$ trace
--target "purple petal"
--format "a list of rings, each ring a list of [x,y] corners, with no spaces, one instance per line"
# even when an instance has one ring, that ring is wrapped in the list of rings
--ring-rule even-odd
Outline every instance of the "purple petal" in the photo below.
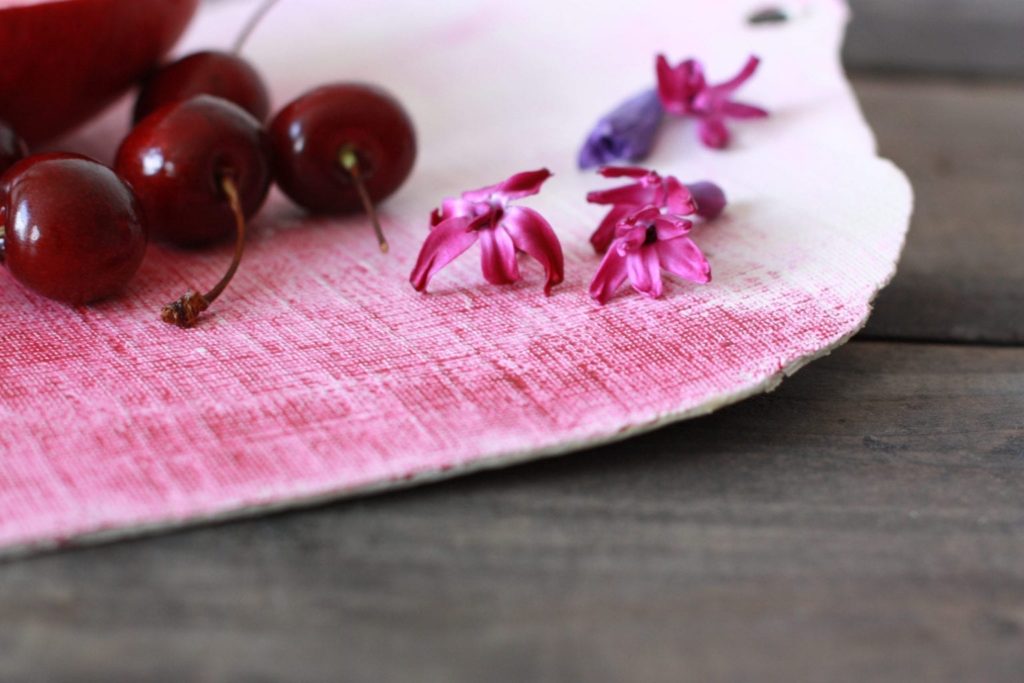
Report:
[[[643,295],[652,298],[657,298],[661,296],[663,290],[658,251],[654,245],[648,245],[635,252],[628,254],[626,258],[629,279],[634,289]]]
[[[669,273],[690,281],[698,283],[708,283],[711,279],[711,273],[710,266],[703,254],[693,241],[687,237],[680,237],[667,241],[660,241],[656,244],[657,256],[661,266]]]
[[[600,264],[589,287],[589,295],[601,305],[606,303],[627,278],[627,266],[626,261],[627,257],[620,255],[616,249],[609,249]]]
[[[559,240],[547,220],[535,210],[523,207],[512,207],[507,210],[502,225],[508,232],[515,247],[531,256],[543,266],[546,276],[544,289],[545,295],[550,295],[551,288],[564,280],[564,256]]]
[[[410,281],[417,291],[424,291],[434,275],[472,245],[478,238],[478,232],[471,229],[472,221],[467,217],[456,217],[436,225],[427,236],[422,247],[415,266],[410,276]]]
[[[711,181],[702,181],[688,185],[689,190],[696,204],[696,214],[707,220],[713,220],[721,214],[727,203],[726,197],[721,187]]]
[[[475,202],[480,201],[486,201],[492,197],[505,201],[505,202],[537,194],[544,182],[552,176],[551,172],[545,168],[539,170],[518,173],[499,184],[463,193],[463,199]]]
[[[590,241],[597,253],[604,253],[608,248],[610,244],[615,237],[615,232],[616,226],[620,220],[630,213],[634,207],[619,205],[611,208],[606,215],[590,238]]]
[[[509,233],[501,226],[493,228],[483,228],[478,230],[481,249],[481,264],[484,277],[489,283],[498,285],[514,283],[521,278],[518,268],[515,245]]]
[[[652,149],[664,115],[657,91],[649,90],[632,97],[600,120],[591,131],[578,155],[578,166],[583,169],[604,165],[617,160],[637,161],[646,157]]]

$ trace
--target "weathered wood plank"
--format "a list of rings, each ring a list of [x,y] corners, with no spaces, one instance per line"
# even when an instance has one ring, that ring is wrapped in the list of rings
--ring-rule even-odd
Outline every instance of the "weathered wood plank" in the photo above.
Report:
[[[849,0],[853,14],[844,53],[847,64],[854,68],[990,76],[1018,76],[1024,73],[1024,2],[1011,0]]]
[[[290,680],[546,681],[829,680],[1020,681],[1024,657],[1024,350],[857,342],[802,371],[776,392],[704,419],[584,454],[412,491],[265,519],[0,565],[0,680]]]
[[[982,84],[943,80],[921,82],[901,79],[856,78],[854,83],[866,114],[876,132],[882,154],[894,160],[909,175],[916,192],[915,217],[898,275],[882,294],[866,332],[867,336],[1018,343],[1024,342],[1024,90],[1016,85]]]

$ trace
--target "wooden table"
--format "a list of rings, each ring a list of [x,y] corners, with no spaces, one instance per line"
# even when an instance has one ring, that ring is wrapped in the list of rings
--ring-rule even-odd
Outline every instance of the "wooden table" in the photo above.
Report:
[[[916,217],[899,275],[881,297],[869,327],[853,342],[784,383],[779,390],[708,417],[621,443],[554,460],[400,493],[125,543],[0,564],[0,680],[491,681],[1022,681],[1024,669],[1024,95],[1019,47],[999,59],[998,40],[1021,14],[1019,0],[984,0],[997,19],[959,40],[986,48],[984,60],[949,62],[948,42],[913,39],[914,17],[887,0],[862,0],[849,45],[850,63],[863,65],[854,82],[884,153],[908,171],[918,194]],[[891,21],[904,21],[902,50]],[[967,0],[942,4],[976,8]]]

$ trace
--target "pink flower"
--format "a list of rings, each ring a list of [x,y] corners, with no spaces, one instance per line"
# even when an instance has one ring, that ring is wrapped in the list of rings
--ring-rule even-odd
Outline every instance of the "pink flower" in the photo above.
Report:
[[[696,283],[707,283],[711,280],[710,266],[702,253],[693,241],[686,236],[693,224],[684,218],[664,214],[657,206],[648,206],[630,214],[618,222],[613,240],[598,269],[589,288],[590,295],[600,304],[606,303],[627,278],[635,290],[647,297],[659,298],[663,291],[661,270]]]
[[[479,240],[481,248],[481,264],[485,279],[492,284],[510,284],[521,279],[516,254],[521,250],[542,264],[546,272],[545,294],[564,280],[564,258],[560,243],[549,223],[534,209],[508,205],[510,201],[537,194],[543,184],[552,174],[546,169],[515,174],[502,183],[463,193],[461,197],[444,199],[441,208],[431,213],[431,230],[424,243],[409,280],[417,291],[424,291],[434,275]]]
[[[604,167],[599,170],[599,174],[607,178],[632,178],[636,181],[624,186],[587,193],[587,202],[612,206],[589,240],[599,254],[605,252],[615,236],[615,231],[617,223],[629,214],[649,205],[663,209],[666,213],[683,216],[695,214],[709,221],[719,216],[726,204],[725,194],[718,185],[707,181],[685,185],[673,176],[661,176],[656,171],[634,167]]]
[[[743,68],[735,77],[721,84],[708,85],[703,67],[697,60],[687,60],[674,67],[670,66],[664,55],[658,55],[656,63],[659,96],[663,107],[668,113],[679,116],[691,115],[699,119],[699,134],[702,141],[708,147],[722,149],[729,144],[730,134],[725,122],[727,118],[747,119],[767,117],[768,113],[760,107],[733,101],[732,96],[745,82],[752,78],[760,63],[759,57],[751,56]]]
[[[707,86],[703,65],[697,59],[687,59],[673,68],[662,53],[656,56],[657,91],[663,108],[667,113],[677,116],[689,115],[693,113],[692,104],[697,95]]]

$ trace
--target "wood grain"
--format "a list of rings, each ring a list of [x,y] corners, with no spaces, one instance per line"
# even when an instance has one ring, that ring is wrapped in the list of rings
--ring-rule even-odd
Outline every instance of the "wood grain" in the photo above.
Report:
[[[882,155],[891,158],[908,174],[915,189],[915,216],[897,276],[880,297],[865,334],[874,337],[1008,343],[1024,343],[1024,90],[1015,84],[971,83],[947,79],[923,81],[858,77],[853,80],[866,115],[875,130]]]
[[[0,565],[0,681],[76,680],[315,681],[571,681],[1021,681],[1024,672],[1024,349],[858,341],[802,371],[774,393],[705,419],[567,458],[407,492],[280,516]],[[1019,344],[1024,336],[1021,259],[1024,96],[1016,84],[859,77],[855,84],[884,152],[907,170],[918,193],[917,216],[900,273],[882,298],[864,336]],[[850,64],[890,70],[922,69],[977,73],[1020,72],[1020,48],[1009,51],[1000,37],[1019,32],[1018,0],[852,0],[857,12],[847,51]],[[947,28],[922,24],[922,9]]]
[[[0,680],[159,680],[661,681],[752,680],[1020,681],[1024,658],[1024,350],[859,342],[809,367],[771,394],[712,416],[613,446],[554,461],[321,509],[113,546],[47,556],[0,566]]]
[[[851,67],[889,72],[943,73],[964,75],[999,76],[1019,76],[1024,73],[1024,51],[1021,47],[1024,30],[1024,2],[1012,0],[848,0],[853,13],[844,52],[845,60]]]

